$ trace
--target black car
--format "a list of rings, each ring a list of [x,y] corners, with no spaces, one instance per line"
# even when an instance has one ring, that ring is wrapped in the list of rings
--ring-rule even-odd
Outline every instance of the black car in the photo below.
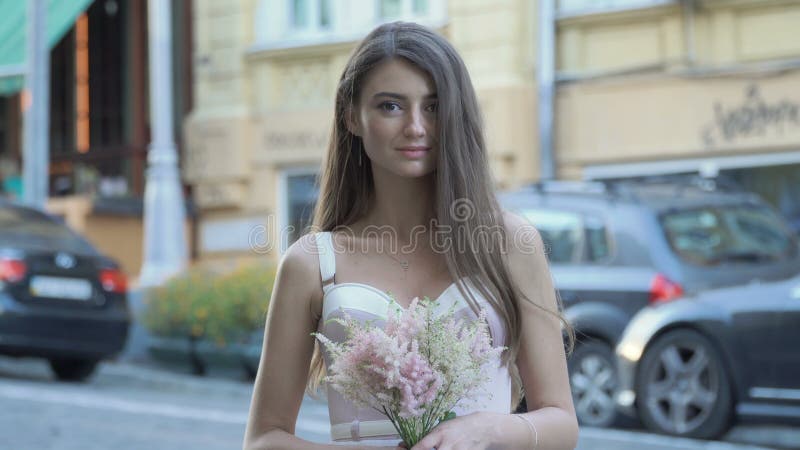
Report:
[[[565,315],[575,328],[579,340],[568,362],[577,415],[582,424],[595,426],[609,426],[618,418],[614,398],[617,387],[614,348],[631,317],[641,308],[712,288],[745,284],[753,280],[786,279],[800,272],[800,254],[796,238],[782,217],[756,195],[721,186],[710,180],[689,178],[672,180],[661,179],[609,182],[548,182],[497,195],[502,205],[531,221],[542,234],[556,287],[563,303]]]
[[[616,349],[620,382],[617,402],[622,411],[639,417],[648,429],[662,433],[695,438],[714,438],[724,433],[736,417],[743,419],[765,419],[800,424],[800,277],[782,281],[713,290],[641,310],[630,322]]]
[[[127,284],[125,276],[114,261],[101,255],[85,240],[54,218],[37,210],[0,201],[0,354],[47,358],[57,378],[64,380],[83,380],[91,375],[99,361],[114,356],[122,350],[126,341],[130,319],[127,303]]]

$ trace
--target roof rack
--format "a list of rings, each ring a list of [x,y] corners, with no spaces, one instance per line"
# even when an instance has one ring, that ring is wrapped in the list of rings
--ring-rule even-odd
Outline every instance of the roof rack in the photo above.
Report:
[[[608,193],[606,182],[586,181],[552,180],[545,180],[531,184],[531,187],[542,193],[584,193],[603,194]]]
[[[667,175],[651,176],[635,179],[627,179],[610,181],[616,185],[629,187],[638,186],[652,186],[661,185],[674,187],[678,196],[685,194],[688,190],[693,188],[708,192],[725,192],[742,193],[747,191],[744,188],[728,177],[720,176],[711,178],[693,174],[685,175]]]
[[[666,175],[650,176],[639,178],[604,180],[582,181],[558,180],[548,180],[532,183],[530,187],[543,194],[551,193],[578,194],[588,194],[607,195],[613,199],[627,199],[635,201],[641,200],[641,196],[636,191],[636,187],[662,185],[674,188],[676,197],[683,197],[689,190],[696,189],[708,192],[722,192],[745,193],[746,190],[728,177],[720,176],[708,178],[693,174],[686,175]]]

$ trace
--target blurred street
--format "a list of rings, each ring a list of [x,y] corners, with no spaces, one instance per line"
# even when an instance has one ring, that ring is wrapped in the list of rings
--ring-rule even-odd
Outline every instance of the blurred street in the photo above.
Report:
[[[117,449],[121,450],[194,448],[211,450],[240,448],[251,391],[251,383],[223,378],[200,378],[170,372],[155,368],[125,364],[105,363],[94,378],[85,384],[58,383],[53,380],[45,363],[35,360],[19,360],[0,358],[0,430],[4,437],[1,449]],[[763,448],[790,448],[791,444],[800,442],[800,429],[774,426],[736,427],[727,437],[727,442],[706,442],[672,438],[639,432],[582,428],[579,450],[612,449],[618,450],[641,449],[644,445],[650,450],[739,450]],[[306,398],[302,408],[297,434],[309,440],[322,441],[327,440],[327,410],[324,403]]]
[[[489,268],[489,244],[509,242],[545,254],[564,317],[579,337],[567,365],[576,414],[582,424],[579,450],[689,450],[800,449],[800,223],[800,39],[793,39],[800,19],[800,0],[347,0],[0,0],[0,449],[240,449],[264,336],[291,350],[308,333],[277,337],[263,325],[272,302],[280,312],[295,283],[274,292],[279,266],[290,247],[311,230],[361,229],[361,236],[341,236],[356,245],[319,264],[321,285],[348,284],[432,299],[439,282],[451,296],[473,253]],[[330,429],[326,402],[304,398],[295,433],[307,440],[327,443]],[[529,221],[537,233],[496,234],[484,190],[491,190],[500,209]],[[382,204],[399,210],[388,215],[420,222],[410,246],[400,234],[386,247]],[[388,30],[397,53],[364,64],[376,30]],[[384,192],[407,195],[413,179],[436,181],[429,194],[375,203]],[[450,43],[434,51],[396,50],[433,33]],[[406,202],[437,205],[428,225],[405,211]],[[312,304],[321,331],[336,303]],[[515,281],[508,277],[477,277],[491,292],[505,292],[496,280]],[[353,303],[366,312],[388,308],[385,294],[374,303]],[[269,369],[292,367],[298,354],[286,352]],[[494,311],[507,318],[524,310],[518,306]],[[670,436],[723,437],[717,442]],[[536,361],[529,367],[551,369],[550,361]],[[362,99],[387,97],[374,105]]]

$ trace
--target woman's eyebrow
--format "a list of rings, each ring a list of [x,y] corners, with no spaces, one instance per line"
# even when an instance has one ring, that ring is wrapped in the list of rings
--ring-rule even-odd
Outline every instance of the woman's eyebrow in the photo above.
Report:
[[[407,100],[407,96],[398,93],[386,92],[379,92],[374,95],[373,98],[386,97],[392,98],[400,100]],[[436,99],[438,94],[432,93],[425,96],[425,99]]]

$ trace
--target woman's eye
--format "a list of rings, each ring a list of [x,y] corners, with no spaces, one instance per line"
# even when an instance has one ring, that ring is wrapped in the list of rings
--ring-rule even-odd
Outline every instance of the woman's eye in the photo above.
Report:
[[[400,110],[400,106],[396,103],[390,102],[385,102],[381,104],[380,103],[379,108],[385,111],[396,111]]]
[[[429,105],[425,108],[430,112],[436,112],[438,108],[438,103],[434,103]]]

